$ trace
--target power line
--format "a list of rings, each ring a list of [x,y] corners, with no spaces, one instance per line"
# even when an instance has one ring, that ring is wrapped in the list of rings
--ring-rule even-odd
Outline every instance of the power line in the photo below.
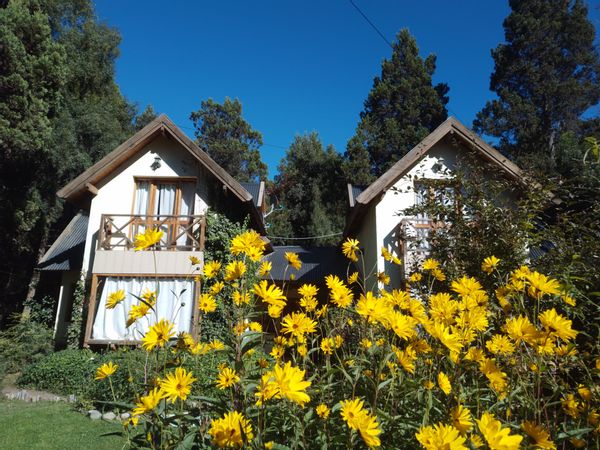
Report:
[[[343,232],[336,232],[338,233],[334,233],[325,235],[316,236],[302,237],[291,237],[271,236],[267,235],[266,237],[270,239],[294,240],[306,240],[324,238],[338,236],[343,234]]]
[[[354,2],[353,0],[349,0],[349,2],[360,14],[367,22],[392,49],[394,48],[392,44],[370,19],[363,12]]]

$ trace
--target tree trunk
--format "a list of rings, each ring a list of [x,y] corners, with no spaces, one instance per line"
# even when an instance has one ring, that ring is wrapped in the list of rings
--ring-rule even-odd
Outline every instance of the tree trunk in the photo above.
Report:
[[[41,271],[35,268],[35,266],[45,253],[49,235],[49,227],[44,227],[35,261],[27,292],[21,317],[21,321],[27,320],[30,316],[31,312],[31,308],[30,304],[35,296],[37,288],[41,275]]]

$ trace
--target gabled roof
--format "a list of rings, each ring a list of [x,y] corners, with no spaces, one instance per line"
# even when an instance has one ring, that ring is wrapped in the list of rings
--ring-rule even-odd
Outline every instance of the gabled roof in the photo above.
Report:
[[[48,271],[57,271],[80,270],[82,263],[87,230],[88,226],[88,216],[86,212],[80,211],[69,223],[56,240],[39,261],[37,269]]]
[[[351,208],[346,225],[345,236],[351,233],[357,222],[368,205],[379,197],[389,189],[435,146],[439,142],[447,136],[450,135],[466,144],[482,158],[500,169],[508,178],[523,183],[523,173],[520,168],[513,163],[505,156],[488,144],[454,117],[450,117],[440,125],[381,176],[357,196],[353,198],[355,204],[351,204]]]
[[[254,204],[259,209],[262,205],[264,197],[265,185],[264,181],[257,182],[259,183],[253,182],[240,182],[240,185],[245,189],[251,194],[253,198]]]
[[[254,220],[258,226],[263,228],[260,232],[265,233],[262,216],[255,206],[255,201],[249,192],[202,150],[177,127],[166,115],[162,114],[155,119],[96,163],[59,190],[57,196],[73,203],[80,204],[88,191],[95,192],[98,183],[144,148],[150,142],[158,136],[166,136],[178,143],[186,150],[223,184],[224,188],[230,190],[242,203],[246,203],[252,206],[250,210]]]

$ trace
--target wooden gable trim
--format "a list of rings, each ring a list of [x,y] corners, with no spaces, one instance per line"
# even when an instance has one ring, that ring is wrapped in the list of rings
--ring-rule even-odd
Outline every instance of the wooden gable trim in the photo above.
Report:
[[[381,193],[387,190],[439,142],[446,136],[450,134],[458,137],[469,144],[481,156],[489,162],[495,164],[512,179],[523,182],[523,174],[521,169],[467,128],[455,118],[450,117],[411,150],[391,168],[374,182],[355,199],[356,203],[368,204]]]
[[[419,143],[367,188],[353,199],[350,185],[348,186],[350,202],[350,211],[344,232],[344,237],[349,236],[356,231],[357,224],[368,210],[368,206],[374,201],[378,199],[403,176],[428,152],[447,135],[452,135],[458,137],[476,151],[482,158],[498,167],[510,178],[522,184],[526,182],[523,172],[520,168],[497,150],[483,141],[483,140],[454,117],[450,117]]]
[[[56,196],[68,200],[73,200],[82,194],[87,184],[95,185],[115,170],[141,150],[159,134],[163,134],[179,143],[199,161],[242,202],[252,201],[252,197],[237,181],[215,162],[180,130],[166,115],[160,115],[146,126],[107,155],[58,191]]]

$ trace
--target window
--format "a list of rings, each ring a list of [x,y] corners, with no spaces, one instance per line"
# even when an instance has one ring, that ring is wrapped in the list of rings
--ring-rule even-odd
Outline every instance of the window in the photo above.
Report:
[[[133,223],[132,236],[143,231],[148,227],[157,227],[164,231],[163,245],[171,246],[184,246],[188,244],[186,229],[192,222],[192,218],[194,207],[196,180],[192,178],[171,178],[149,179],[137,178],[136,183],[133,211],[134,216],[139,216]]]

